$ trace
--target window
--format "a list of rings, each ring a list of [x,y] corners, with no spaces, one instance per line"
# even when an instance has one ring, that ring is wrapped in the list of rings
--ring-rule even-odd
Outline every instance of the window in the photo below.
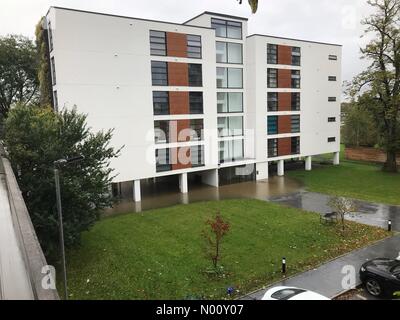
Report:
[[[225,42],[217,42],[216,45],[216,61],[219,63],[226,63],[241,64],[243,63],[242,58],[242,44]]]
[[[187,35],[187,57],[190,58],[199,58],[199,60],[202,56],[202,51],[201,36],[195,35]]]
[[[292,65],[296,66],[300,66],[301,64],[301,48],[299,47],[292,47]]]
[[[267,127],[268,135],[278,134],[278,116],[268,116],[267,119]]]
[[[57,111],[58,111],[58,98],[57,91],[54,91],[53,94],[53,98],[54,110]]]
[[[168,67],[167,62],[153,61],[151,62],[152,78],[152,85],[155,86],[167,86],[168,84]]]
[[[202,85],[202,65],[200,64],[188,64],[189,80],[189,86],[197,87],[201,87]]]
[[[243,86],[243,70],[240,68],[228,68],[218,67],[217,70],[217,88],[242,88]]]
[[[166,42],[166,34],[165,32],[157,31],[152,31],[151,29],[150,34],[150,51],[151,55],[165,56],[167,55]]]
[[[278,139],[269,139],[268,142],[268,153],[267,157],[270,158],[279,156],[278,155]]]
[[[328,97],[328,102],[336,102],[337,101],[336,97]]]
[[[191,161],[192,167],[195,167],[204,166],[204,147],[203,145],[200,145],[196,146],[191,146],[190,149],[191,157]]]
[[[203,114],[203,93],[201,92],[190,92],[189,94],[189,98],[190,114]]]
[[[153,111],[154,115],[168,115],[169,113],[169,92],[165,91],[154,91],[153,94]]]
[[[236,136],[242,136],[243,134],[243,117],[239,116],[232,116],[230,117],[218,117],[218,133],[219,137]]]
[[[267,63],[270,64],[277,64],[278,62],[278,46],[273,44],[267,44]]]
[[[300,137],[292,137],[291,140],[291,154],[300,154]]]
[[[163,121],[154,121],[155,142],[157,144],[169,143],[169,121],[165,120],[161,120]]]
[[[268,107],[268,111],[278,111],[278,93],[274,93],[270,92],[268,94],[268,101],[267,105]]]
[[[243,139],[237,139],[239,140],[234,140],[220,141],[219,144],[219,159],[220,163],[229,162],[240,160],[244,159],[244,152],[243,143],[244,143]]]
[[[338,57],[335,55],[329,55],[328,59],[329,57],[329,60],[338,60]]]
[[[218,113],[234,113],[243,112],[243,93],[237,93],[233,92],[229,93],[222,92],[218,92],[217,95],[217,109]]]
[[[204,127],[203,123],[203,119],[191,119],[190,122],[190,129],[194,131],[193,132],[190,140],[192,141],[196,141],[203,140],[203,131]]]
[[[300,87],[301,79],[300,74],[300,70],[292,70],[291,73],[292,73],[291,77],[291,81],[292,87],[293,88],[299,89]]]
[[[328,81],[337,81],[337,77],[335,76],[329,76],[328,79]]]
[[[168,171],[172,170],[172,167],[170,163],[170,149],[157,149],[155,150],[156,164],[156,172],[159,172]]]
[[[335,142],[336,141],[336,137],[329,137],[328,140],[328,142]]]
[[[328,122],[336,122],[336,117],[328,117]]]
[[[242,23],[240,22],[221,20],[223,19],[218,19],[212,18],[211,21],[211,26],[216,32],[216,36],[219,37],[237,39],[241,39],[242,37]]]
[[[294,111],[299,111],[300,109],[301,100],[300,99],[300,93],[292,93],[291,96],[291,110]]]
[[[51,59],[51,64],[52,78],[53,86],[56,85],[56,75],[55,64],[55,60],[53,56]]]
[[[267,84],[268,88],[277,88],[277,69],[273,69],[269,68],[267,72]]]
[[[51,52],[53,49],[53,31],[51,26],[51,22],[49,20],[48,24],[48,28],[49,44],[49,51]]]
[[[292,115],[291,118],[291,132],[294,133],[299,133],[300,131],[300,115]]]

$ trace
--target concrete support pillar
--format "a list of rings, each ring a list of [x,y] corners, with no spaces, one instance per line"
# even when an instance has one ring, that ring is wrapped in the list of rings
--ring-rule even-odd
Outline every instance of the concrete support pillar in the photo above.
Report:
[[[340,163],[340,152],[335,152],[333,158],[333,164],[335,165],[339,165]]]
[[[215,187],[219,187],[219,178],[218,169],[212,169],[214,170],[209,170],[202,173],[202,183],[208,185]]]
[[[312,169],[312,156],[308,156],[306,157],[305,158],[305,170],[307,171],[311,171]]]
[[[136,202],[140,202],[141,200],[141,191],[140,180],[135,180],[133,181],[133,185],[134,201]]]
[[[181,173],[179,177],[179,182],[180,192],[186,194],[184,193],[188,193],[188,186],[187,177],[187,173]]]
[[[268,179],[269,177],[268,166],[268,162],[264,162],[260,163],[257,163],[256,166],[256,179],[257,181],[260,180]]]
[[[278,160],[277,167],[277,175],[280,176],[284,176],[284,160]]]

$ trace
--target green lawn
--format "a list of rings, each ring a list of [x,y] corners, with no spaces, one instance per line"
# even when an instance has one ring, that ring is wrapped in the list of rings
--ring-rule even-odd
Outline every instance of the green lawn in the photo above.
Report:
[[[209,299],[226,297],[226,287],[233,286],[239,290],[239,295],[261,287],[281,278],[280,269],[282,256],[287,257],[289,275],[308,269],[322,262],[381,238],[389,234],[381,229],[348,222],[348,231],[343,238],[334,227],[320,225],[319,215],[258,200],[225,200],[190,204],[148,211],[141,214],[132,214],[104,219],[97,223],[91,231],[83,234],[82,247],[67,253],[69,288],[72,299],[183,299],[191,296]],[[223,217],[231,222],[231,232],[225,239],[222,252],[223,258],[222,262],[226,273],[225,277],[217,278],[203,272],[211,265],[203,256],[201,231],[204,227],[204,221],[212,216],[219,209]]]
[[[381,170],[381,166],[373,164],[351,161],[343,161],[343,158],[339,166],[333,166],[329,165],[317,168],[314,167],[312,171],[307,172],[302,170],[290,171],[286,172],[288,176],[298,179],[303,182],[308,191],[344,196],[364,200],[389,204],[400,205],[400,174],[386,173]]]

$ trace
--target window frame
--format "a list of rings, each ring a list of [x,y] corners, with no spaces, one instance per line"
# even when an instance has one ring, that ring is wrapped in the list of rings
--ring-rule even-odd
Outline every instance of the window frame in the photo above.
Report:
[[[167,48],[167,37],[166,32],[162,31],[153,30],[149,30],[150,49],[150,55],[153,56],[166,56],[168,55]],[[156,49],[152,48],[152,44],[160,45],[164,45],[164,49]],[[164,37],[162,37],[156,36],[151,34],[155,32],[164,34]],[[164,54],[157,54],[152,52],[153,50],[162,51],[164,51]],[[163,44],[162,42],[154,42],[154,39],[162,39],[164,40]]]
[[[52,84],[54,87],[57,83],[56,73],[55,66],[55,58],[53,55],[50,60],[51,68],[52,82]]]
[[[335,82],[337,81],[337,77],[335,76],[328,76],[328,81]]]
[[[242,139],[222,140],[219,141],[218,146],[218,151],[219,163],[227,163],[231,162],[240,161],[244,159],[244,138]],[[237,158],[233,158],[235,148],[234,147],[234,143],[240,141],[241,143],[241,156]],[[227,149],[228,157],[224,159],[221,158],[221,150],[224,150]],[[227,144],[227,148],[225,148],[221,149],[221,144]]]
[[[190,91],[189,94],[189,114],[204,114],[204,105],[203,92],[201,91]],[[192,108],[193,103],[194,104],[198,104],[201,103],[201,112],[194,112],[195,108]],[[197,95],[197,93],[200,98],[201,96],[201,102],[197,101],[192,101],[193,98],[194,100],[194,96]]]
[[[153,115],[157,116],[162,115],[169,115],[170,113],[170,104],[169,95],[169,91],[154,91],[152,92],[153,106]],[[155,101],[155,99],[164,99],[162,98],[166,98],[167,113],[158,113],[157,114],[155,106],[157,104],[155,103],[162,104],[166,102]],[[166,95],[163,97],[160,96],[156,97],[155,94],[160,94],[158,93],[162,93]]]
[[[328,55],[328,60],[335,61],[339,60],[338,59],[338,56],[336,55]]]
[[[279,123],[278,116],[276,115],[271,115],[267,116],[267,135],[275,135],[279,134]],[[274,124],[275,130],[274,132],[270,131],[272,126],[271,125],[271,120],[269,119],[274,119],[275,125]]]
[[[188,86],[191,87],[203,87],[203,79],[202,64],[200,63],[188,63]],[[200,74],[200,82],[196,82],[196,84],[195,85],[193,81],[191,81],[191,67],[195,67],[193,66],[199,66]],[[192,75],[193,77],[193,74]]]
[[[301,141],[300,136],[294,136],[296,137],[291,137],[291,155],[296,155],[301,154]],[[294,144],[294,140],[295,142],[295,149],[297,150],[293,150]]]
[[[278,45],[269,43],[267,45],[267,64],[277,65],[278,63],[278,49],[279,51]],[[275,56],[275,59],[273,61],[275,61],[274,63],[271,59],[270,61],[271,56]],[[271,51],[273,51],[272,47],[275,47],[275,53],[271,53]]]
[[[335,123],[336,121],[336,117],[328,117],[328,123]]]
[[[54,41],[52,28],[50,19],[48,22],[48,31],[49,47],[49,52],[50,54],[53,50],[54,48],[54,42],[52,41]]]
[[[278,92],[268,92],[267,95],[267,111],[270,112],[275,112],[279,111],[279,96]],[[276,100],[274,99],[270,99],[270,95],[271,97],[272,95],[276,96]],[[274,103],[275,107],[273,109],[270,105],[270,103]]]
[[[190,161],[192,168],[195,168],[205,166],[204,155],[204,146],[205,145],[202,144],[198,145],[190,146],[190,152],[191,154]],[[195,148],[199,149],[197,150],[198,156],[200,155],[200,163],[195,164],[193,161],[193,151],[191,151]],[[198,158],[197,156],[197,160],[199,160],[199,156]]]
[[[301,93],[299,92],[292,92],[291,95],[291,111],[301,111]],[[294,98],[295,96],[299,98]]]
[[[211,20],[211,28],[215,30],[217,29],[213,25],[218,25],[224,27],[225,29],[225,36],[218,35],[216,34],[217,39],[218,38],[223,38],[241,40],[243,39],[243,26],[242,22],[221,19],[212,17]],[[229,26],[231,27],[240,28],[240,38],[234,37],[229,37],[228,34],[229,34],[228,30]]]
[[[202,39],[201,35],[187,34],[187,58],[196,59],[202,59]],[[195,57],[196,56],[190,56],[190,53],[194,53],[189,50],[191,48],[200,48],[200,51],[199,56]],[[190,45],[189,42],[194,42],[194,43],[198,42],[200,46]],[[191,40],[188,38],[193,37],[199,38],[199,40]]]
[[[337,102],[337,97],[328,97],[328,102]]]
[[[233,114],[240,114],[244,112],[244,97],[243,92],[217,92],[217,114],[221,114],[223,115],[228,113]],[[240,94],[241,96],[241,111],[231,111],[230,106],[230,97],[228,97],[232,94]],[[224,94],[226,95],[226,99],[227,111],[225,112],[222,111],[222,112],[218,110],[218,95],[220,94]]]
[[[151,68],[152,82],[152,86],[167,86],[169,85],[168,70],[168,62],[164,61],[159,61],[151,60]],[[154,72],[154,70],[155,68],[160,69],[164,69],[164,67],[157,66],[153,66],[153,63],[161,63],[165,65],[165,73],[166,79],[165,80],[166,83],[164,84],[154,84],[155,80],[160,81],[156,79],[154,79],[153,75],[156,74],[164,74],[164,73],[160,72]]]
[[[159,149],[155,149],[155,158],[156,172],[162,172],[171,171],[172,169],[172,164],[170,163],[171,157],[171,148],[157,148]],[[157,161],[158,156],[158,152],[161,150],[166,150],[166,158],[167,162],[168,163],[159,165]],[[163,169],[161,170],[160,171],[160,166]]]
[[[301,71],[299,70],[292,69],[291,72],[291,88],[294,89],[301,89]]]
[[[216,44],[223,44],[225,47],[225,51],[226,61],[218,61],[218,59],[216,59],[216,62],[219,63],[235,65],[243,65],[243,44],[239,43],[222,41],[216,41]],[[236,45],[240,46],[240,62],[230,62],[229,54],[230,50],[229,49],[229,45]]]
[[[272,138],[267,140],[267,158],[275,158],[279,156],[278,145],[278,138]],[[274,145],[272,148],[270,145],[272,142]],[[271,152],[271,155],[270,152],[271,148],[274,152]]]
[[[236,137],[240,137],[244,136],[244,117],[241,115],[234,115],[230,116],[228,115],[224,115],[222,116],[218,116],[217,119],[217,126],[218,136],[219,138]],[[231,131],[230,124],[230,118],[234,118],[235,117],[240,117],[241,119],[241,132],[240,134],[234,133],[235,132],[233,131],[237,129],[232,130]],[[221,118],[226,118],[227,120],[227,128],[222,128],[224,129],[220,130],[218,120]],[[224,133],[226,132],[227,133],[222,135],[221,132]]]
[[[239,68],[223,67],[218,67],[216,68],[217,72],[217,77],[218,75],[218,69],[225,69],[226,79],[226,87],[219,87],[218,84],[218,76],[217,79],[217,89],[243,89],[243,68]],[[229,75],[229,69],[241,70],[241,86],[239,87],[232,87],[230,86]]]
[[[328,143],[331,143],[336,142],[336,137],[328,137],[327,141],[328,139]]]
[[[301,129],[301,119],[300,115],[291,115],[291,133],[300,133]],[[298,129],[299,130],[294,131],[293,127],[297,126],[298,125]],[[298,124],[297,124],[296,122],[298,122]]]
[[[294,46],[292,47],[291,48],[291,65],[294,66],[301,66],[301,47],[298,47]],[[294,61],[297,56],[299,61],[298,64],[294,62]],[[297,48],[298,49],[299,52],[296,52]]]
[[[268,68],[267,71],[267,88],[274,88],[272,89],[278,88],[278,69],[276,68]],[[275,74],[275,81],[274,79],[275,85],[276,86],[271,86],[271,78],[270,74],[273,70]]]

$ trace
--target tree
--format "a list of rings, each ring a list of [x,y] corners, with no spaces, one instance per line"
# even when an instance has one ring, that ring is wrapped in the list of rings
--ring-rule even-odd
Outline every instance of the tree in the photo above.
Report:
[[[109,146],[112,135],[112,130],[102,132],[92,133],[86,124],[86,115],[79,114],[76,110],[55,113],[49,108],[31,107],[20,105],[11,110],[6,121],[6,130],[5,143],[24,198],[34,226],[43,249],[47,257],[53,260],[58,252],[59,239],[53,166],[53,162],[61,158],[83,155],[85,159],[62,170],[60,178],[63,208],[65,243],[69,247],[79,244],[81,233],[89,229],[97,220],[102,209],[112,204],[112,197],[109,191],[113,170],[109,168],[110,159],[118,156],[119,151]]]
[[[253,15],[255,12],[256,14],[256,12],[258,8],[258,0],[248,0],[250,6],[252,10]],[[241,3],[242,5],[242,0],[238,0],[240,5]]]
[[[383,146],[387,155],[387,159],[383,167],[384,171],[397,172],[396,154],[399,150],[400,144],[400,69],[400,30],[399,25],[400,19],[400,0],[369,0],[368,3],[375,9],[375,13],[361,22],[366,26],[365,33],[369,36],[373,35],[374,37],[365,47],[361,49],[362,57],[372,62],[369,68],[356,77],[353,81],[350,92],[354,99],[362,91],[362,95],[358,97],[358,102],[372,113],[382,139]]]
[[[328,206],[329,206],[334,209],[341,219],[342,229],[343,233],[345,230],[345,216],[349,213],[354,212],[358,210],[356,205],[354,201],[353,200],[342,197],[333,197],[328,201]]]
[[[203,231],[202,235],[205,240],[205,251],[206,257],[210,259],[215,271],[217,270],[218,264],[221,258],[221,246],[223,237],[227,234],[230,228],[230,224],[221,217],[223,216],[218,211],[213,219],[208,219],[205,223],[209,229]]]
[[[36,38],[36,46],[38,54],[38,71],[37,69],[39,85],[40,105],[43,106],[51,105],[52,101],[52,94],[51,90],[52,86],[51,81],[51,77],[49,61],[50,61],[49,53],[48,32],[45,26],[46,17],[42,17],[38,24],[37,23],[35,32]]]
[[[380,143],[379,135],[375,121],[373,115],[367,110],[361,106],[356,102],[346,104],[346,107],[344,121],[344,126],[342,127],[342,131],[343,141],[346,146],[361,146],[372,147]]]
[[[37,75],[37,55],[34,43],[26,37],[14,35],[4,37],[0,37],[0,114],[5,119],[12,105],[18,103],[26,104],[34,101],[37,97],[38,82]]]

